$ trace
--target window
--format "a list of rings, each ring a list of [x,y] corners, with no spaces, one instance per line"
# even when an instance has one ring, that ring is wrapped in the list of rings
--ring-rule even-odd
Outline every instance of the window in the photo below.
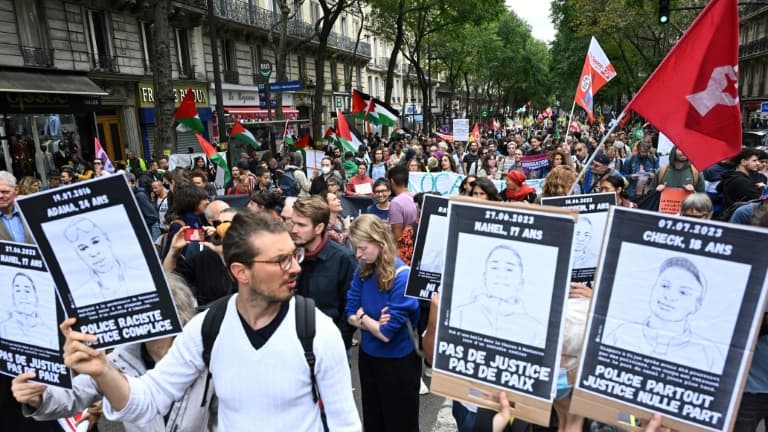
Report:
[[[344,36],[348,36],[348,26],[347,19],[346,17],[342,17],[341,22],[341,34]]]
[[[259,83],[261,80],[259,73],[260,66],[259,68],[260,59],[262,58],[262,47],[258,45],[254,45],[250,47],[251,52],[252,66],[254,83]]]
[[[117,72],[117,66],[116,59],[112,55],[113,50],[109,22],[109,13],[106,11],[100,11],[88,10],[87,13],[89,36],[90,51],[92,58],[92,65],[97,70],[112,72]]]
[[[367,89],[366,89],[369,94],[373,94],[373,78],[372,76],[368,76],[368,85]]]
[[[239,73],[237,65],[237,52],[236,41],[229,39],[225,39],[222,43],[223,47],[222,52],[222,63],[224,67],[223,77],[225,82],[235,84],[239,84]]]
[[[306,72],[306,60],[305,56],[300,53],[298,54],[297,55],[297,63],[298,69],[299,79],[304,80],[308,80],[308,76]]]
[[[177,29],[176,32],[177,52],[179,72],[179,77],[194,78],[194,71],[191,60],[190,51],[189,31],[186,29]]]
[[[337,70],[337,63],[333,61],[331,62],[330,63],[330,75],[332,87],[333,91],[337,91],[339,90],[339,86]]]
[[[322,16],[322,13],[321,8],[319,4],[315,2],[311,2],[311,15],[312,23],[313,25],[319,21]]]
[[[141,37],[141,41],[143,46],[144,68],[145,72],[150,72],[152,68],[152,63],[154,51],[152,34],[153,26],[151,23],[145,22],[140,22]]]
[[[40,0],[18,0],[14,1],[18,26],[19,41],[25,65],[30,66],[53,66],[53,51],[49,48],[49,44],[47,30],[48,26],[45,24],[42,4]]]

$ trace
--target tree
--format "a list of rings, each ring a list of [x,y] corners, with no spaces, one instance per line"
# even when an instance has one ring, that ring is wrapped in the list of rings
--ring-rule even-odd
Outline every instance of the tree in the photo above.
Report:
[[[173,116],[175,112],[175,99],[172,78],[171,45],[172,35],[168,17],[170,12],[171,0],[155,0],[153,4],[153,18],[152,31],[153,55],[152,59],[155,109],[155,148],[160,151],[173,150],[174,141],[172,133],[173,121]]]

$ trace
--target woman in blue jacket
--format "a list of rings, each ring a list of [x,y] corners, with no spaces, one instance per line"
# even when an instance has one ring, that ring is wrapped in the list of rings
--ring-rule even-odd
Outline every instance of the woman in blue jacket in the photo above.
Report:
[[[413,432],[418,431],[420,368],[421,359],[415,351],[411,328],[417,328],[419,308],[417,299],[405,297],[405,291],[410,268],[397,257],[395,244],[388,226],[377,215],[363,214],[356,218],[350,227],[350,235],[359,265],[353,277],[347,296],[346,314],[349,324],[360,328],[362,333],[359,355],[359,368],[362,396],[364,430],[368,432],[384,431]]]

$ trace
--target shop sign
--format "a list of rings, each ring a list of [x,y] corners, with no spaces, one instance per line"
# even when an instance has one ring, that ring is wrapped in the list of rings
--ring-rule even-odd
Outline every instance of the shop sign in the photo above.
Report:
[[[91,112],[98,111],[101,106],[101,99],[97,96],[60,94],[2,92],[0,95],[0,112],[5,113],[72,113]]]
[[[174,88],[175,106],[179,106],[187,92],[191,90],[194,95],[194,99],[195,103],[198,108],[209,107],[208,90],[207,86],[203,84],[189,84],[175,83]],[[151,83],[147,83],[143,82],[138,84],[138,100],[141,108],[155,108],[154,85]]]

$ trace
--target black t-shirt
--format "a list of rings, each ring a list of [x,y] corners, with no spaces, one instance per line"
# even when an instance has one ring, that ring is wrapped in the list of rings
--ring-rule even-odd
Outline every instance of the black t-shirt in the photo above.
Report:
[[[289,301],[287,301],[282,303],[280,310],[274,319],[268,324],[262,328],[257,330],[252,329],[240,313],[238,311],[238,315],[245,331],[254,349],[257,350],[264,346],[269,339],[274,333],[286,316],[289,308]]]
[[[185,279],[196,298],[199,305],[205,305],[217,299],[237,291],[237,287],[230,275],[229,271],[226,267],[217,253],[209,248],[204,248],[202,251],[187,259],[182,256],[179,260],[174,271]]]
[[[474,154],[470,152],[465,155],[463,161],[466,165],[467,172],[471,167],[471,165],[479,159],[479,155],[478,154]],[[464,174],[468,174],[470,173],[466,173]]]

